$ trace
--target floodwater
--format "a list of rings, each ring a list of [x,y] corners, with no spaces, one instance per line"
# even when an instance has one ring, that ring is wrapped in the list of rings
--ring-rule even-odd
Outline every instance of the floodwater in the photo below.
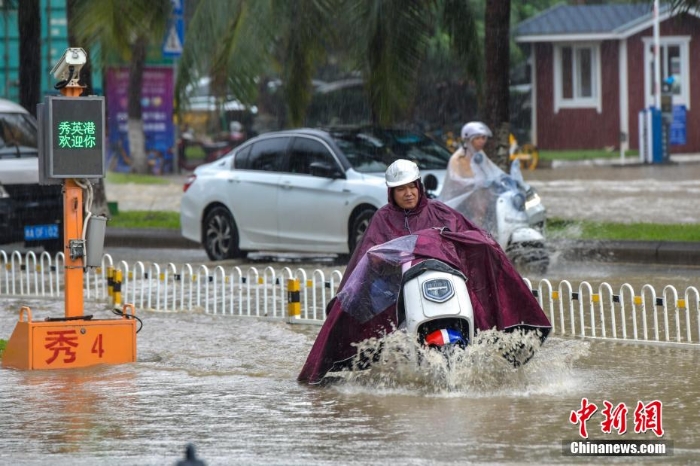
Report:
[[[138,335],[138,362],[129,364],[60,371],[32,371],[0,370],[0,463],[19,465],[172,465],[184,457],[185,446],[191,442],[207,465],[346,465],[387,464],[428,465],[481,463],[492,464],[585,464],[602,462],[624,464],[694,464],[700,456],[700,348],[551,337],[528,364],[518,369],[505,365],[488,346],[473,348],[459,365],[382,367],[342,384],[314,388],[295,381],[320,327],[200,313],[140,313],[145,325]],[[646,167],[576,167],[568,170],[538,170],[524,175],[539,191],[551,217],[674,223],[699,220],[700,164]],[[555,257],[546,277],[529,277],[535,287],[539,279],[570,280],[575,288],[582,281],[611,284],[616,291],[622,283],[682,289],[700,284],[700,268],[591,262],[566,262]],[[563,455],[562,442],[583,440],[570,414],[581,409],[584,397],[599,408],[586,423],[589,439],[636,441],[661,439],[672,443],[673,455],[661,457],[574,457]],[[0,338],[8,338],[16,324],[20,306],[31,306],[35,320],[63,315],[63,302],[20,298],[0,302]],[[144,257],[143,250],[109,250],[116,261],[205,262],[202,251],[180,252],[160,250],[151,258]],[[618,423],[608,434],[602,431],[604,401],[627,408],[625,434]],[[636,425],[635,409],[640,401],[643,406],[660,406],[656,424]],[[288,264],[257,262],[248,265],[280,268]],[[112,318],[106,310],[89,310],[97,318]],[[329,264],[316,264],[312,267],[336,269]]]
[[[632,464],[642,460],[633,457],[577,458],[562,455],[562,442],[580,440],[579,425],[569,421],[570,413],[581,409],[583,397],[600,408],[587,423],[589,439],[656,440],[653,430],[634,433],[636,404],[662,403],[661,439],[673,442],[673,456],[646,458],[645,462],[663,464],[691,464],[700,456],[700,370],[700,351],[696,348],[614,343],[597,340],[550,338],[531,361],[519,370],[505,364],[486,347],[471,354],[465,364],[444,366],[440,376],[431,377],[416,366],[379,371],[343,384],[318,387],[299,384],[295,379],[320,328],[246,318],[189,313],[142,313],[143,329],[138,335],[138,362],[131,364],[59,371],[32,371],[0,370],[0,426],[0,463],[19,465],[137,465],[175,464],[189,442],[195,445],[199,456],[209,465],[285,465],[392,464],[425,465],[481,463],[498,464],[610,462]],[[39,300],[7,299],[0,307],[0,336],[12,333],[21,304],[31,306],[35,320],[62,314],[62,303]],[[604,401],[628,407],[626,434],[602,432]],[[92,311],[99,318],[110,318],[106,311]]]
[[[538,191],[549,217],[574,220],[609,221],[625,223],[697,223],[700,219],[700,205],[696,202],[700,189],[700,157],[693,157],[694,162],[651,165],[628,164],[624,165],[604,165],[573,163],[558,168],[527,171],[523,173],[526,180]]]

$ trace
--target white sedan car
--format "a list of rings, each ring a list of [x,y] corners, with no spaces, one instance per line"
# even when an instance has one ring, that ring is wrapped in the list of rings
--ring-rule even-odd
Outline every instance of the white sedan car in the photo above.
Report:
[[[352,252],[366,229],[373,214],[389,200],[383,174],[390,163],[399,158],[411,159],[419,165],[423,177],[432,174],[439,181],[435,194],[439,193],[450,154],[448,150],[423,134],[405,130],[366,127],[352,129],[332,130],[300,129],[267,133],[248,141],[217,161],[198,167],[186,182],[181,203],[181,221],[182,235],[203,245],[210,259],[217,260],[245,257],[248,252],[257,251],[336,254],[344,258]]]

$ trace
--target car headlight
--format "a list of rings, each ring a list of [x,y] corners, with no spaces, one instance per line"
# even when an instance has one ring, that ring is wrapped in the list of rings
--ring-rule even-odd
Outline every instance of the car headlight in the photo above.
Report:
[[[9,198],[10,197],[8,193],[2,185],[0,183],[0,199],[7,198]]]

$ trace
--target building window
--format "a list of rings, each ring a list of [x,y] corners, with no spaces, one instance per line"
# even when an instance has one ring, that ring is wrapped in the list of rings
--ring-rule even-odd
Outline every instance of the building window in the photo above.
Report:
[[[602,111],[601,105],[600,72],[600,49],[599,44],[560,44],[555,46],[554,52],[555,114],[561,108],[596,108],[598,112]]]
[[[690,37],[672,36],[660,37],[659,48],[661,82],[665,82],[668,78],[672,78],[673,105],[685,105],[688,110],[690,106],[689,67],[689,45]],[[643,37],[645,54],[645,107],[653,106],[655,102],[654,42],[652,37]]]

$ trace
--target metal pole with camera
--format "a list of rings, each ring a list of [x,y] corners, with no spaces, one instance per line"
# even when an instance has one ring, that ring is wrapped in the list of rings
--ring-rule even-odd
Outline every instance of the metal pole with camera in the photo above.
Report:
[[[134,305],[127,304],[121,309],[114,310],[120,319],[96,319],[84,312],[85,269],[101,267],[107,217],[91,215],[92,181],[105,177],[105,105],[103,96],[81,96],[84,87],[79,83],[80,70],[87,63],[87,55],[82,48],[72,47],[67,49],[51,72],[58,81],[54,86],[62,96],[48,96],[36,107],[39,123],[39,176],[41,184],[63,184],[64,245],[63,250],[65,302],[65,317],[48,317],[43,321],[32,322],[32,312],[26,305],[21,308],[18,323],[3,355],[2,366],[20,369],[63,369],[84,367],[100,364],[118,364],[136,361],[136,323],[141,321],[135,316]]]
[[[83,191],[91,191],[91,186],[88,179],[86,183],[80,182],[74,178],[65,178],[63,183],[64,203],[64,235],[65,241],[63,250],[65,257],[65,313],[66,319],[83,315],[84,300],[83,293],[85,242],[83,233],[86,229],[83,223],[83,208],[84,204]],[[61,59],[51,71],[52,75],[59,80],[54,86],[63,96],[71,98],[79,98],[83,91],[83,86],[79,83],[80,71],[87,60],[87,56],[84,50],[80,48],[71,48],[66,51]],[[86,214],[88,220],[91,214]],[[50,173],[52,167],[48,167]]]

